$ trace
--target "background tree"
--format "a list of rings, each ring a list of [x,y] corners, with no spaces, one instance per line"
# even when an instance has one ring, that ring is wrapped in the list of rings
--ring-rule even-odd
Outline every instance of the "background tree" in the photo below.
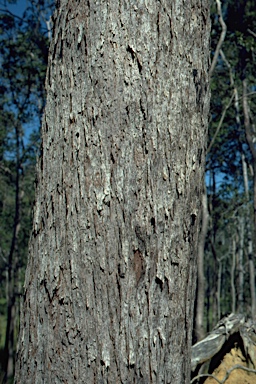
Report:
[[[44,103],[44,82],[47,60],[48,43],[47,32],[38,21],[39,16],[33,12],[32,3],[25,10],[22,18],[11,13],[6,6],[0,10],[0,42],[1,64],[0,74],[1,82],[0,113],[0,237],[0,248],[1,256],[0,263],[1,283],[0,287],[1,295],[1,337],[4,347],[1,362],[2,368],[9,379],[13,374],[18,322],[19,302],[18,298],[21,293],[27,257],[27,246],[31,225],[31,208],[34,197],[33,189],[35,160],[39,144],[39,126]]]
[[[242,313],[249,316],[255,316],[255,248],[253,231],[254,223],[253,219],[254,171],[253,151],[255,138],[253,119],[255,112],[255,32],[256,28],[255,17],[255,5],[253,1],[236,1],[230,0],[222,3],[221,12],[221,17],[217,5],[221,5],[219,1],[212,2],[212,54],[216,59],[216,67],[212,73],[211,88],[211,116],[209,130],[206,170],[208,209],[210,215],[208,232],[205,243],[204,266],[204,274],[206,278],[204,306],[204,330],[209,331],[212,327],[225,313],[233,311]],[[217,43],[223,38],[221,46]]]
[[[199,225],[209,98],[207,83],[208,71],[209,9],[207,1],[168,2],[164,3],[152,1],[72,2],[60,0],[57,8],[47,78],[47,103],[42,128],[42,152],[38,167],[36,198],[29,260],[27,269],[15,381],[29,383],[54,382],[99,382],[184,383],[190,380],[190,351],[196,267],[196,253]]]

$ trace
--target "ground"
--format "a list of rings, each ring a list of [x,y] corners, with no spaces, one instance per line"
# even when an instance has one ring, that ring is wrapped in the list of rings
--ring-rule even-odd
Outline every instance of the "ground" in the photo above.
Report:
[[[225,355],[223,360],[219,366],[213,373],[213,374],[221,383],[225,376],[227,371],[231,368],[236,365],[241,365],[247,367],[249,366],[246,363],[245,359],[239,347],[234,347],[230,352]],[[256,373],[248,372],[241,369],[236,369],[232,371],[227,379],[223,384],[256,384]],[[213,378],[207,378],[204,384],[214,384],[219,383]]]

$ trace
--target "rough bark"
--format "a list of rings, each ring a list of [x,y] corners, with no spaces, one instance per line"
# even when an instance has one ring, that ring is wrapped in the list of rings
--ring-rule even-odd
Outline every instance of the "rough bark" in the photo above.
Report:
[[[22,313],[15,382],[20,383],[188,383],[190,378],[190,351],[196,269],[196,256],[200,218],[200,204],[203,185],[205,144],[209,103],[208,82],[209,12],[208,1],[191,0],[187,1],[71,1],[61,0],[57,8],[46,84],[48,97],[42,129],[42,152],[39,164],[33,230],[30,245],[30,256],[26,276],[24,302]]]

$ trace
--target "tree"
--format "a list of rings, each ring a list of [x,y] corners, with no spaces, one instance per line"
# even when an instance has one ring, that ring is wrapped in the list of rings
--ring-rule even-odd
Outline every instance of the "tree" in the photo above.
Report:
[[[31,212],[34,196],[33,182],[36,156],[39,144],[39,122],[41,118],[44,104],[44,83],[47,61],[48,42],[38,16],[29,5],[21,18],[12,14],[6,7],[0,8],[0,44],[1,64],[0,73],[1,85],[0,108],[0,243],[0,285],[1,299],[0,320],[4,327],[0,330],[0,334],[5,334],[3,357],[1,360],[1,367],[8,379],[14,376],[14,360],[18,327],[19,297],[22,287],[27,255],[27,248],[29,235],[32,224]],[[44,7],[44,11],[49,13],[49,7]]]
[[[254,220],[253,215],[254,207],[254,183],[255,177],[253,151],[255,139],[255,131],[253,123],[253,118],[256,112],[255,105],[255,31],[256,27],[255,8],[255,2],[249,0],[243,1],[228,0],[222,3],[217,0],[212,3],[212,14],[211,49],[212,55],[211,76],[211,99],[208,144],[206,159],[206,177],[209,223],[204,250],[204,256],[201,260],[198,278],[197,316],[195,320],[195,336],[200,336],[200,324],[206,324],[207,333],[223,315],[231,312],[239,312],[245,315],[255,317],[255,274],[254,267],[255,251]],[[204,273],[202,273],[202,260],[204,264]],[[202,302],[205,306],[202,314]],[[203,293],[202,282],[205,286]]]
[[[147,1],[71,2],[60,0],[57,5],[46,83],[47,101],[42,127],[42,146],[37,175],[33,228],[30,244],[16,368],[16,383],[78,382],[83,383],[187,383],[190,378],[190,352],[196,270],[196,256],[200,218],[200,204],[203,187],[204,169],[204,151],[206,139],[209,98],[208,88],[209,8],[208,1],[164,2]]]

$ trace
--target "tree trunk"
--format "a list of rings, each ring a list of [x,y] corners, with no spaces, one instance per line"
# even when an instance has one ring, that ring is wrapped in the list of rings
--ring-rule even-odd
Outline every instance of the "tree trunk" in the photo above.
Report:
[[[218,271],[217,288],[217,315],[219,321],[221,317],[221,295],[222,271],[222,258],[218,258]]]
[[[196,340],[199,341],[203,339],[205,335],[204,322],[204,316],[205,294],[205,287],[204,264],[204,255],[205,243],[208,229],[209,215],[207,204],[207,196],[206,185],[205,190],[202,197],[202,225],[199,238],[198,253],[198,263],[197,290],[196,306],[195,313],[196,311],[195,328]]]
[[[253,240],[252,229],[249,203],[250,205],[249,186],[247,167],[247,163],[246,163],[244,154],[242,152],[241,157],[243,174],[246,203],[245,212],[246,224],[247,244],[249,264],[250,287],[251,299],[251,315],[253,319],[256,313],[255,308],[256,304],[255,287],[255,275],[253,259]]]
[[[253,161],[253,212],[254,228],[253,226],[254,250],[256,247],[255,239],[256,235],[256,153],[255,140],[254,142],[255,136],[255,132],[253,132],[253,128],[250,122],[250,112],[247,97],[247,82],[245,78],[243,81],[243,104],[244,120],[245,130],[247,142],[249,146]],[[252,250],[252,243],[249,250],[249,262],[250,280],[251,302],[251,313],[253,318],[256,317],[256,303],[255,280],[255,256]]]
[[[236,259],[236,241],[235,236],[233,236],[232,241],[232,256],[231,275],[231,288],[232,306],[232,313],[235,313],[236,311],[236,294],[235,277]]]
[[[24,303],[22,312],[15,382],[20,383],[188,383],[190,379],[190,358],[194,295],[196,279],[196,258],[200,217],[200,206],[204,175],[204,159],[209,101],[208,84],[209,2],[199,0],[160,2],[152,1],[103,1],[73,2],[60,0],[57,8],[46,83],[47,91],[47,103],[42,130],[42,151],[39,163],[33,226],[25,285]]]
[[[238,306],[237,311],[238,309],[238,313],[244,313],[244,246],[245,248],[244,241],[244,236],[245,228],[244,217],[242,216],[240,217],[239,217],[237,222],[238,224],[239,241],[238,260],[238,268],[237,266],[238,272],[238,298],[237,302]]]
[[[218,226],[217,222],[214,216],[214,208],[218,202],[217,195],[216,178],[216,174],[214,168],[210,173],[211,192],[208,198],[209,215],[212,219],[211,221],[211,225],[209,229],[209,240],[211,247],[212,258],[207,259],[211,261],[211,267],[209,273],[210,279],[208,283],[210,286],[210,312],[211,310],[210,319],[211,319],[210,324],[210,329],[217,323],[218,319],[217,309],[218,305],[218,299],[217,295],[218,295],[217,291],[218,289],[217,285],[218,279],[218,257],[216,249],[217,239],[216,241]]]
[[[20,219],[21,215],[21,200],[23,196],[21,186],[21,176],[20,172],[21,168],[20,149],[20,132],[21,128],[18,123],[15,127],[16,154],[15,175],[15,211],[13,221],[13,229],[11,243],[8,257],[7,280],[7,317],[6,322],[5,343],[4,352],[6,360],[4,370],[7,379],[13,378],[14,372],[15,343],[15,339],[14,335],[15,331],[16,303],[16,286],[17,268],[18,262],[17,258],[18,248],[18,240],[21,227]]]
[[[211,269],[208,265],[207,270],[206,276],[207,280],[206,297],[206,332],[208,333],[210,330],[211,319],[210,318],[210,310],[212,301],[211,300],[211,294],[210,281],[211,273]]]

